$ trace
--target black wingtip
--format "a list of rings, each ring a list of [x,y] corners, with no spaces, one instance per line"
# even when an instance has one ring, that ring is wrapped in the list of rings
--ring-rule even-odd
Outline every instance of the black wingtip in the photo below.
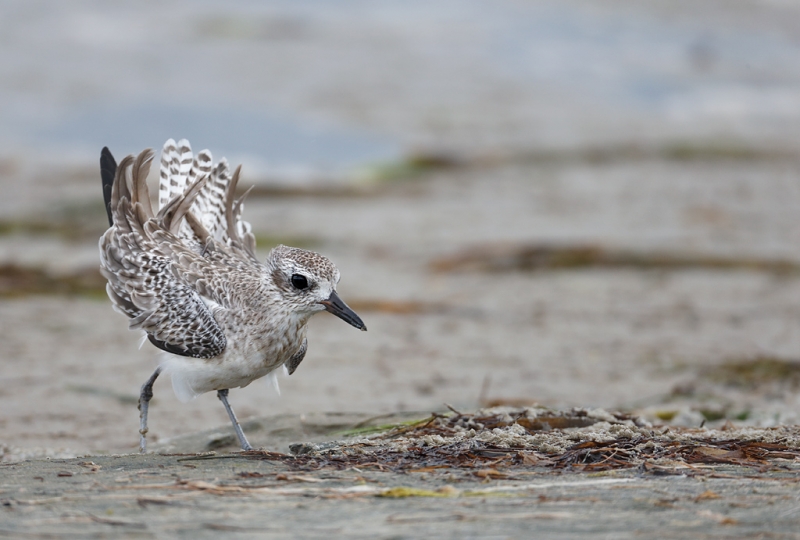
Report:
[[[147,336],[150,342],[158,348],[162,350],[176,355],[192,357],[194,356],[191,351],[185,349],[160,340],[156,339],[152,334],[148,333]]]
[[[113,219],[110,205],[113,183],[117,168],[117,164],[108,147],[104,147],[101,152],[100,160],[100,164],[102,187],[104,202],[109,222],[109,226],[113,226]]]

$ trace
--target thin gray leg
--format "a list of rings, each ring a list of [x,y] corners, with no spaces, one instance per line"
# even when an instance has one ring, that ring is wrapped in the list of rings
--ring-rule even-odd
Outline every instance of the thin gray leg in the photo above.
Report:
[[[218,390],[217,395],[222,402],[228,414],[240,443],[243,450],[252,450],[253,448],[247,440],[233,410],[229,404],[227,398],[229,390],[227,388],[222,390]]]
[[[153,385],[162,370],[162,366],[159,366],[141,388],[141,390],[138,407],[140,411],[140,453],[146,453],[146,435],[148,431],[147,422],[149,403],[153,395]]]

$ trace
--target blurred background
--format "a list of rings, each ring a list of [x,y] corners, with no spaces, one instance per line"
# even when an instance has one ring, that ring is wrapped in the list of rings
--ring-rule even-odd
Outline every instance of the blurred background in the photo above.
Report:
[[[99,180],[98,153],[107,144],[117,158],[181,137],[243,166],[242,186],[256,185],[245,207],[263,255],[280,242],[326,253],[341,269],[340,293],[368,323],[363,334],[324,314],[311,321],[308,356],[293,377],[280,377],[282,397],[263,380],[230,394],[240,419],[288,413],[353,411],[377,414],[510,404],[622,408],[656,421],[686,425],[737,423],[768,425],[799,420],[800,401],[800,4],[789,0],[597,1],[249,1],[9,1],[0,9],[0,457],[134,451],[138,442],[137,394],[159,358],[109,306],[98,271],[97,240],[106,227]],[[158,441],[228,422],[213,393],[181,405],[160,379],[150,413],[150,439]]]

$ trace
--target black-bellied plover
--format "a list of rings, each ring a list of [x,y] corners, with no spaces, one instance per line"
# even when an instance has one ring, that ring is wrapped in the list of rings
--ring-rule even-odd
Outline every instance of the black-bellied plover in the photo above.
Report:
[[[193,157],[189,142],[168,140],[162,149],[158,213],[153,212],[146,180],[154,154],[149,148],[135,157],[127,156],[117,165],[107,147],[102,150],[100,162],[103,191],[110,227],[100,240],[101,272],[108,281],[106,289],[115,309],[130,319],[129,329],[143,331],[151,343],[168,354],[140,390],[140,451],[146,451],[147,417],[153,384],[162,371],[170,374],[175,395],[183,402],[208,391],[216,391],[230,418],[243,450],[251,448],[227,399],[229,388],[244,387],[283,365],[291,375],[307,353],[307,320],[324,309],[363,331],[366,325],[340,298],[335,290],[341,273],[326,257],[310,251],[279,245],[272,250],[262,264],[255,256],[255,239],[249,223],[241,219],[244,197],[234,199],[241,166],[231,174],[225,158],[215,165],[207,149]]]

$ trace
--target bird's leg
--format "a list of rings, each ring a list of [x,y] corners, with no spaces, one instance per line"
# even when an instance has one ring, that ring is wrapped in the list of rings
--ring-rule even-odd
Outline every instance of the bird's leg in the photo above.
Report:
[[[153,385],[163,368],[159,366],[141,388],[139,403],[138,407],[140,411],[140,452],[145,454],[146,448],[146,435],[148,431],[147,422],[149,403],[153,395]]]
[[[223,404],[233,425],[235,431],[243,450],[251,450],[253,449],[246,437],[238,421],[234,412],[228,402],[227,398],[229,390],[227,388],[222,390],[218,390],[217,395],[220,400]]]

